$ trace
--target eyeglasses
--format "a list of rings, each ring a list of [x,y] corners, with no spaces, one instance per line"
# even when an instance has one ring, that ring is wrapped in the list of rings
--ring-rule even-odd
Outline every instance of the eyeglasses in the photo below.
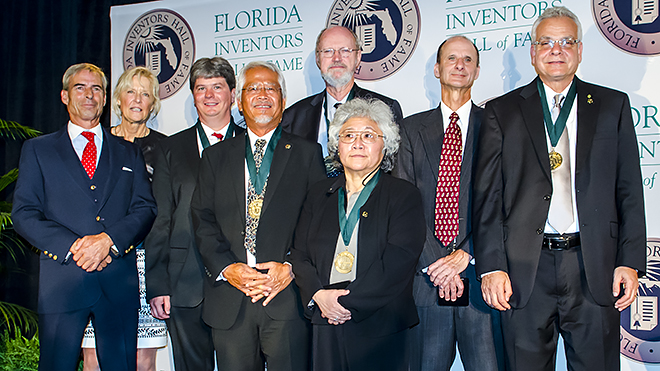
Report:
[[[580,40],[569,37],[570,38],[565,38],[558,40],[554,40],[547,38],[543,38],[539,41],[532,42],[534,45],[538,45],[542,49],[550,49],[554,48],[555,44],[559,45],[561,49],[568,49],[572,47],[580,42]]]
[[[332,58],[337,51],[338,51],[340,55],[342,58],[346,58],[350,56],[351,54],[360,49],[351,48],[343,47],[345,48],[338,49],[338,50],[331,48],[329,48],[321,50],[317,50],[317,53],[321,54],[322,57],[327,58]]]
[[[247,95],[252,95],[264,92],[268,95],[274,95],[281,91],[280,87],[276,85],[266,84],[254,84],[246,87],[241,90],[245,91]]]
[[[355,142],[358,137],[362,140],[363,143],[367,144],[371,144],[376,142],[377,138],[385,138],[384,134],[383,136],[369,130],[359,132],[353,132],[351,131],[340,134],[338,136],[339,141],[346,144],[350,144]]]

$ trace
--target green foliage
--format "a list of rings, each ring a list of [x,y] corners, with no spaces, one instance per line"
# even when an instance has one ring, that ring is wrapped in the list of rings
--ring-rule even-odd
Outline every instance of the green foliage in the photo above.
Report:
[[[36,313],[21,306],[11,303],[0,301],[0,319],[2,319],[1,323],[5,324],[10,331],[18,333],[22,330],[29,332],[38,332],[38,317]]]
[[[26,126],[21,125],[16,122],[0,119],[0,136],[6,138],[10,138],[14,140],[19,139],[25,139],[29,138],[36,137],[42,134],[40,131]]]
[[[37,371],[39,358],[39,341],[36,334],[30,340],[23,336],[19,331],[15,337],[11,337],[7,330],[0,339],[0,371]]]
[[[37,315],[32,311],[18,305],[6,302],[0,301],[0,325],[6,326],[9,330],[17,334],[17,340],[21,340],[19,332],[21,329],[28,332],[38,331],[37,322]],[[12,220],[11,216],[12,204],[6,201],[0,201],[0,250],[5,249],[13,261],[16,262],[17,253],[25,253],[29,248],[21,238],[14,232]],[[24,139],[38,136],[42,133],[35,129],[21,125],[16,122],[0,119],[0,138],[10,139],[14,140],[19,139]],[[4,190],[8,185],[16,181],[18,174],[18,169],[13,169],[0,177],[0,191]],[[0,273],[3,273],[8,268],[0,261]]]

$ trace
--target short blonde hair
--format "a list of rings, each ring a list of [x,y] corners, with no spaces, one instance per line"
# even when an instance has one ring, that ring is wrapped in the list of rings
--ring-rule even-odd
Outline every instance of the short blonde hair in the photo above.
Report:
[[[144,77],[149,81],[150,85],[149,90],[154,100],[151,109],[150,115],[156,116],[161,108],[161,101],[159,95],[159,83],[155,75],[145,67],[138,66],[125,70],[119,78],[113,94],[113,98],[111,102],[111,106],[113,110],[118,117],[122,116],[119,103],[120,95],[128,90],[132,87],[133,78],[136,77],[140,78]]]

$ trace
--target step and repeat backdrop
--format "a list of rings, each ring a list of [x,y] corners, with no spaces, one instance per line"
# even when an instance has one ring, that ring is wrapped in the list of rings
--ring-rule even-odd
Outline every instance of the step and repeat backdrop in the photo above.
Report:
[[[398,99],[406,116],[438,106],[440,99],[440,85],[433,72],[437,48],[446,37],[462,34],[472,39],[481,53],[481,73],[472,90],[473,101],[479,104],[527,83],[536,76],[530,61],[531,25],[543,10],[549,7],[564,5],[579,16],[583,29],[583,59],[577,74],[584,80],[627,92],[631,99],[633,120],[636,126],[646,201],[648,239],[647,244],[648,275],[640,281],[639,299],[621,315],[620,350],[623,370],[660,370],[660,327],[658,323],[658,298],[660,294],[660,174],[660,113],[657,108],[660,104],[660,39],[659,0],[292,0],[255,0],[239,1],[217,0],[167,0],[158,2],[113,7],[111,11],[112,33],[112,86],[126,68],[138,65],[148,67],[159,77],[162,106],[160,114],[148,125],[166,134],[172,134],[193,125],[197,118],[188,82],[191,65],[197,58],[219,56],[226,58],[238,70],[252,60],[270,60],[284,71],[288,91],[287,106],[325,88],[315,62],[315,40],[320,30],[329,25],[342,25],[354,29],[364,42],[362,61],[356,73],[358,85]],[[168,348],[159,353],[159,370],[171,367]],[[565,369],[564,355],[559,353],[557,369]],[[243,120],[235,107],[232,114],[238,123]],[[119,118],[113,117],[113,124],[119,123]]]

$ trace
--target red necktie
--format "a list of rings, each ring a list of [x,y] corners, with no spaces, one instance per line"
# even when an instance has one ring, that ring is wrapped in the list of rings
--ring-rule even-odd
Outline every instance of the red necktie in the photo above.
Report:
[[[457,123],[459,118],[454,111],[450,116],[449,126],[445,132],[443,141],[442,150],[439,166],[438,180],[436,196],[435,221],[435,235],[441,241],[444,246],[449,246],[451,242],[455,239],[459,232],[458,219],[458,207],[460,183],[461,160],[462,144],[461,130]]]
[[[224,136],[220,133],[212,133],[212,136],[216,137],[219,140],[217,141],[222,141],[223,137]]]
[[[95,134],[89,131],[85,131],[81,133],[88,141],[83,151],[82,158],[82,164],[86,172],[90,179],[92,179],[94,175],[96,168],[97,148],[94,142],[94,138]]]

